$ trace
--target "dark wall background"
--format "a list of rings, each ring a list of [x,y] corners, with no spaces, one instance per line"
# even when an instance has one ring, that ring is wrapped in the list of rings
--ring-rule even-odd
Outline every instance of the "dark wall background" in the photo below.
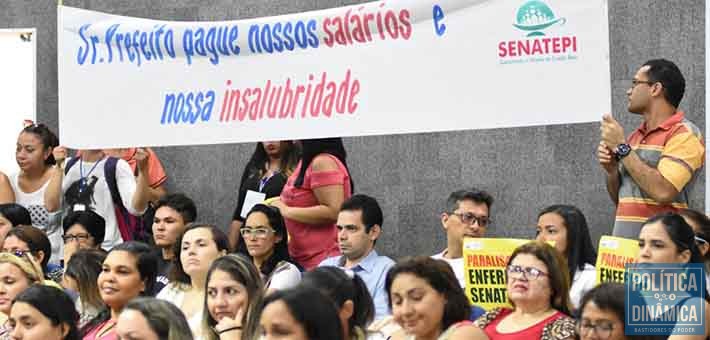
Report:
[[[445,246],[445,238],[438,219],[448,193],[464,186],[476,186],[490,191],[496,199],[492,213],[495,223],[489,234],[500,236],[533,237],[538,210],[549,204],[566,203],[577,205],[586,215],[595,239],[610,232],[615,208],[606,195],[603,173],[596,161],[595,152],[599,136],[598,123],[568,125],[390,136],[345,138],[350,167],[357,191],[377,197],[385,211],[384,236],[378,244],[379,252],[394,256],[435,253]],[[625,92],[637,68],[647,59],[664,57],[675,61],[683,71],[687,82],[687,90],[681,106],[689,118],[705,130],[705,55],[704,51],[705,13],[703,0],[609,0],[609,15],[612,103],[615,116],[621,120],[627,134],[640,124],[641,119],[626,112]],[[243,167],[253,149],[252,143],[210,146],[170,147],[156,149],[170,177],[168,187],[170,191],[182,191],[194,198],[198,205],[200,219],[227,227],[236,202],[236,191]],[[328,8],[363,2],[355,0],[201,0],[197,1],[87,0],[65,0],[66,5],[123,15],[170,20],[233,20]],[[36,27],[38,31],[38,120],[57,128],[56,0],[1,0],[0,5],[0,28]],[[704,173],[693,190],[691,208],[704,209]],[[7,146],[4,152],[12,152],[14,146]]]

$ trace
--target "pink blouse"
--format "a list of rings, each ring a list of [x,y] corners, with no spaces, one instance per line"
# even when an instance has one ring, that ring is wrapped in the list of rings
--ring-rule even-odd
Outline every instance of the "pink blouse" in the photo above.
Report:
[[[117,333],[115,332],[115,321],[108,320],[93,328],[89,333],[84,336],[83,340],[117,340]],[[109,330],[104,333],[102,337],[97,337],[97,333],[108,323],[114,323]]]
[[[334,223],[315,225],[310,225],[286,218],[284,219],[290,238],[288,245],[289,252],[292,258],[307,270],[311,270],[328,257],[339,255],[339,250],[337,243],[337,229]],[[313,172],[310,165],[306,170],[302,186],[298,189],[294,185],[303,163],[299,162],[293,174],[289,177],[280,197],[281,201],[289,207],[311,207],[319,204],[319,203],[312,189],[330,185],[343,185],[344,199],[347,200],[351,195],[350,177],[346,168],[335,156],[328,154],[319,154],[329,157],[337,163],[338,169],[334,170]]]

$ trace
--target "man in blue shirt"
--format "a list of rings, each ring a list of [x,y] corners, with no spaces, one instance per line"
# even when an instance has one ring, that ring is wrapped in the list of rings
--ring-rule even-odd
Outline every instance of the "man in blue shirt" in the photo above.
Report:
[[[383,214],[379,205],[375,199],[365,195],[359,194],[353,196],[342,204],[337,220],[338,236],[338,244],[342,255],[329,258],[323,261],[319,266],[335,266],[351,270],[363,279],[372,297],[375,308],[375,320],[380,319],[390,314],[385,287],[385,281],[388,270],[394,265],[394,261],[387,256],[379,256],[375,250],[374,246],[382,231]]]

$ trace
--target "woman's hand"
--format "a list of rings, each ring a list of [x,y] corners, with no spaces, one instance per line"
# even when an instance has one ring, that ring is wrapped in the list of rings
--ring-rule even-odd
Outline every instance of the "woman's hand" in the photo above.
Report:
[[[53,155],[56,162],[56,163],[60,169],[63,167],[63,163],[64,161],[67,157],[68,152],[66,147],[62,146],[57,146],[52,149],[52,155]]]
[[[223,317],[214,327],[215,331],[219,336],[220,340],[237,340],[241,339],[241,335],[243,330],[242,320],[244,317],[244,311],[245,307],[240,307],[235,317],[231,318],[227,316]]]
[[[287,217],[288,213],[287,210],[290,208],[282,201],[281,201],[280,197],[275,197],[266,201],[265,200],[265,204],[278,208],[282,216]]]

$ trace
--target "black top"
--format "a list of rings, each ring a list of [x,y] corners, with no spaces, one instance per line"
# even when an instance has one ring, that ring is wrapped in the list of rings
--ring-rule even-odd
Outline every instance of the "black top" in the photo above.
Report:
[[[156,280],[153,293],[151,296],[156,296],[169,282],[169,274],[172,268],[172,261],[166,260],[162,257],[162,252],[158,251],[157,258],[158,258],[157,265],[157,271]]]
[[[240,183],[238,203],[234,211],[232,220],[244,221],[240,214],[243,207],[243,203],[248,190],[260,192],[266,194],[266,199],[274,197],[280,196],[282,190],[286,183],[287,178],[283,173],[279,172],[276,173],[268,179],[261,189],[259,190],[261,179],[258,172],[251,172],[249,176]]]

